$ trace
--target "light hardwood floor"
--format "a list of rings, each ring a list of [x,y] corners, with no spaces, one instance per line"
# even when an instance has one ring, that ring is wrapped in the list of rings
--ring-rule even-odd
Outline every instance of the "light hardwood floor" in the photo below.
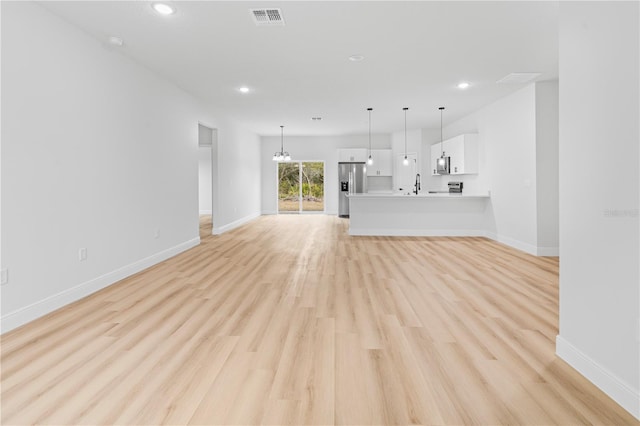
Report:
[[[293,424],[297,425],[448,424],[639,424],[635,419],[553,354],[558,325],[558,259],[537,258],[482,238],[416,238],[348,237],[346,220],[323,215],[263,217],[243,227],[220,236],[210,236],[208,227],[201,245],[78,302],[2,336],[2,424]]]

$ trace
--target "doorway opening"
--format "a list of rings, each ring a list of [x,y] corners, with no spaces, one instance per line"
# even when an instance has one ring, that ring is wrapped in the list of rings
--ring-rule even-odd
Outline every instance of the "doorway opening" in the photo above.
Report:
[[[324,202],[324,161],[301,161],[295,162],[280,162],[277,169],[278,177],[278,213],[324,213],[325,209]]]
[[[212,234],[213,223],[214,191],[215,186],[214,181],[215,174],[214,172],[215,158],[217,155],[217,130],[198,123],[198,187],[199,199],[198,203],[199,213],[199,234],[201,239],[206,237]]]

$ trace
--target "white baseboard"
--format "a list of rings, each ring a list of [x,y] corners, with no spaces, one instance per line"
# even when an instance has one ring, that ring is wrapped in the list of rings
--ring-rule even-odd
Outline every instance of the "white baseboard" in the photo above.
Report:
[[[536,246],[508,237],[490,232],[486,232],[485,236],[496,241],[535,256],[559,256],[559,247],[544,247]]]
[[[389,229],[367,228],[353,229],[349,228],[349,235],[356,236],[395,236],[438,237],[442,236],[463,237],[465,236],[474,237],[482,236],[535,256],[559,256],[559,247],[537,247],[512,238],[481,230],[469,230],[451,229],[447,230],[435,229],[431,230],[419,229]]]
[[[536,246],[502,235],[491,232],[485,232],[485,236],[493,240],[517,249],[532,255],[537,256],[538,250]]]
[[[254,213],[243,218],[237,220],[226,225],[220,227],[216,227],[214,222],[214,226],[212,234],[215,235],[219,235],[229,231],[245,224],[261,216],[261,213]]]
[[[212,214],[212,210],[199,210],[199,214],[202,215],[210,215]]]
[[[275,215],[279,214],[277,210],[275,211],[267,210],[269,211],[262,211],[261,214],[264,215]],[[326,211],[328,212],[313,212],[313,214],[317,214],[334,215],[334,216],[337,215],[337,212],[332,212]],[[308,214],[311,212],[308,212],[304,214]]]
[[[471,237],[486,236],[485,232],[481,230],[447,230],[435,229],[431,230],[425,229],[368,229],[366,228],[354,229],[349,228],[349,235],[356,236],[405,236],[428,237],[436,237],[449,236],[462,237],[466,236]]]
[[[90,280],[4,315],[0,319],[0,329],[2,333],[9,331],[76,301],[132,275],[196,246],[201,242],[199,237],[187,241],[135,262],[103,275]]]
[[[556,355],[566,362],[610,397],[617,403],[639,420],[640,420],[640,392],[636,389],[632,388],[618,377],[589,357],[558,334],[556,338]]]

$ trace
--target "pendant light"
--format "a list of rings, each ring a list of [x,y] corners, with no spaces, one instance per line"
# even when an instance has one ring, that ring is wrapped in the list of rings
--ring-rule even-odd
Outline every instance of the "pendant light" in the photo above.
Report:
[[[407,166],[409,165],[409,161],[407,155],[407,113],[408,107],[403,107],[404,113],[404,137],[405,153],[403,161],[403,165]]]
[[[441,135],[441,156],[438,160],[438,164],[443,167],[445,166],[445,161],[446,163],[445,157],[445,153],[443,149],[443,122],[442,118],[445,107],[439,107],[439,108],[441,115],[440,125]]]
[[[284,126],[282,125],[280,126],[281,130],[281,149],[279,152],[275,152],[272,159],[274,161],[289,161],[291,160],[291,156],[288,152],[284,151],[283,144],[283,130]]]
[[[374,108],[367,108],[369,119],[369,134],[368,132],[369,138],[369,155],[367,163],[369,165],[373,165],[372,151],[371,138],[371,113],[373,109]]]

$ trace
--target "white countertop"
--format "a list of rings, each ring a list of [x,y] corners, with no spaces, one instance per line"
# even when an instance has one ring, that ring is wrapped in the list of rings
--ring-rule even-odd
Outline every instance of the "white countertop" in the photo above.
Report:
[[[434,193],[422,192],[417,195],[413,194],[395,193],[356,193],[346,195],[350,198],[370,198],[405,199],[414,198],[414,199],[437,198],[442,199],[477,198],[490,198],[489,193]]]

